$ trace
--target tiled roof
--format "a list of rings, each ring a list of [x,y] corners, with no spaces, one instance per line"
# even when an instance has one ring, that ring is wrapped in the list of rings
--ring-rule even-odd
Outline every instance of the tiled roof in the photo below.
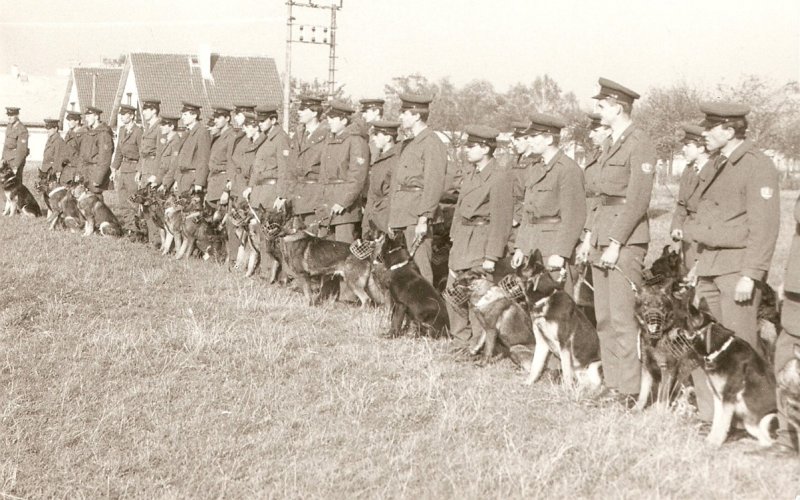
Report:
[[[63,118],[65,113],[69,107],[69,93],[73,82],[77,85],[78,100],[76,104],[81,112],[88,106],[92,106],[92,96],[94,91],[94,105],[103,110],[104,118],[110,115],[114,103],[122,72],[122,68],[91,67],[74,67],[71,73],[59,117]],[[96,74],[96,83],[92,83]]]
[[[149,98],[161,99],[161,113],[179,116],[182,101],[186,100],[202,106],[202,117],[208,117],[213,105],[233,106],[234,104],[251,103],[256,105],[281,104],[282,100],[281,84],[274,59],[266,57],[248,57],[211,55],[211,78],[204,80],[195,55],[182,54],[130,53],[123,71],[132,71],[140,101]],[[114,107],[115,111],[123,98],[124,81],[119,81]]]

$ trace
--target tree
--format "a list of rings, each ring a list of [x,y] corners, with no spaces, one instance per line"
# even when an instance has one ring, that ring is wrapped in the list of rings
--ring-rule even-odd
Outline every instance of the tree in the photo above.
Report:
[[[682,137],[681,128],[682,123],[699,123],[703,116],[699,109],[699,104],[703,97],[701,91],[684,82],[667,87],[658,87],[649,89],[646,96],[638,106],[634,105],[635,120],[648,134],[655,143],[658,157],[666,161],[670,164],[675,154],[679,152],[682,146],[681,141]]]

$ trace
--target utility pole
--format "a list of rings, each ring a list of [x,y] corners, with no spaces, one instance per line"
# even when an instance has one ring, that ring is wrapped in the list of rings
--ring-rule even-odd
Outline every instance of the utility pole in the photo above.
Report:
[[[328,90],[329,94],[333,95],[335,88],[336,41],[335,34],[337,28],[336,23],[336,14],[343,6],[343,0],[327,0],[325,6],[316,2],[321,0],[287,0],[287,22],[286,57],[284,81],[284,108],[283,125],[288,133],[289,123],[289,110],[291,99],[291,43],[305,43],[329,46]],[[299,25],[299,34],[296,40],[293,34],[293,27],[295,19],[293,12],[294,6],[318,9],[331,9],[330,26],[310,25]],[[321,35],[321,40],[316,39]]]

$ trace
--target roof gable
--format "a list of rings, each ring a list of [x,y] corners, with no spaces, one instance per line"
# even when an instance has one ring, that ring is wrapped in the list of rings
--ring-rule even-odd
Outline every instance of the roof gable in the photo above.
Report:
[[[83,112],[87,106],[93,105],[103,110],[106,117],[112,110],[123,68],[81,67],[74,67],[70,79],[77,87],[79,111]],[[69,104],[67,95],[61,109],[62,118]],[[71,90],[68,84],[67,93]]]

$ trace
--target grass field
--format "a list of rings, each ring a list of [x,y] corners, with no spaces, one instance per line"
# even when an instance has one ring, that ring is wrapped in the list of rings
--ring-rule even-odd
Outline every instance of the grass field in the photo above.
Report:
[[[523,498],[793,498],[800,493],[800,462],[752,458],[742,452],[755,448],[755,440],[742,439],[715,450],[705,445],[691,417],[650,411],[635,415],[614,407],[593,408],[547,381],[523,388],[522,375],[506,360],[482,369],[451,354],[448,343],[409,338],[390,341],[378,337],[388,326],[386,311],[332,305],[308,309],[299,294],[226,272],[223,267],[199,261],[176,262],[130,242],[44,231],[44,222],[19,219],[0,218],[0,436],[0,498],[218,498]],[[656,235],[668,223],[670,200],[661,186],[654,207]],[[787,215],[774,269],[783,269],[790,226]],[[798,192],[782,195],[787,214]],[[774,271],[771,281],[777,285],[781,273]]]

